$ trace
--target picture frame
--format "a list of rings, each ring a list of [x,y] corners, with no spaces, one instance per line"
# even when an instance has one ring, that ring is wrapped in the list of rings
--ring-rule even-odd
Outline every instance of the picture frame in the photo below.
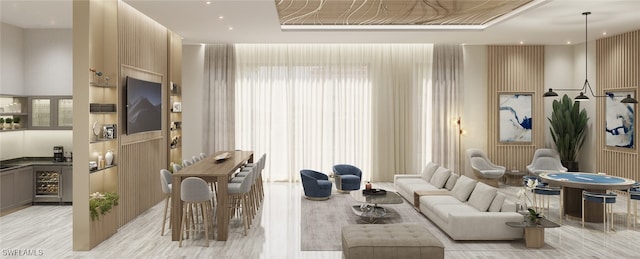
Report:
[[[532,129],[533,125],[532,108],[533,93],[500,93],[498,97],[499,139],[500,142],[511,143],[528,143],[532,142]]]
[[[172,112],[180,112],[182,111],[181,106],[181,102],[174,102],[172,106]]]
[[[117,134],[116,125],[114,124],[104,124],[103,127],[103,139],[115,139]]]
[[[635,104],[621,103],[621,100],[625,98],[628,95],[635,97],[635,90],[610,90],[605,93],[606,97],[605,106],[605,127],[604,131],[605,137],[605,146],[614,148],[635,149],[636,113]]]

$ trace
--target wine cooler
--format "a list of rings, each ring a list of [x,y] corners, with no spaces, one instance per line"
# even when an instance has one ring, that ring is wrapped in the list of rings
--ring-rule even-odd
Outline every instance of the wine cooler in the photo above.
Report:
[[[61,202],[62,196],[62,175],[60,170],[53,170],[41,169],[35,171],[35,193],[34,202]]]

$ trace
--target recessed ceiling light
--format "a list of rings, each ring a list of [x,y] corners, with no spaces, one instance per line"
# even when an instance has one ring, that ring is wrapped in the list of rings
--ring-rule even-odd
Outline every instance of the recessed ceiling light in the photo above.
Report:
[[[525,43],[522,41],[520,41],[520,44],[523,45]]]
[[[571,41],[567,41],[567,44],[571,44]]]
[[[229,26],[228,29],[229,31],[233,30],[233,27]]]
[[[224,19],[224,16],[221,15],[217,18],[221,20]]]
[[[208,5],[209,5],[213,2],[209,1],[204,2]]]
[[[603,32],[602,34],[603,36],[607,35],[607,32]]]

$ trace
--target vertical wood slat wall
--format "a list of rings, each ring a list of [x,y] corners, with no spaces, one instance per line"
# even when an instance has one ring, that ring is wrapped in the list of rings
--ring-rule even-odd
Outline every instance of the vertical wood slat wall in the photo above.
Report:
[[[544,104],[542,96],[544,92],[544,46],[488,46],[488,80],[487,84],[488,92],[488,105],[487,109],[488,115],[487,127],[488,131],[487,154],[494,163],[505,166],[509,169],[516,169],[524,171],[531,160],[536,149],[544,146]],[[499,137],[499,97],[500,93],[532,93],[532,143],[501,143]]]
[[[159,171],[167,162],[167,113],[168,107],[165,101],[162,106],[162,130],[158,132],[140,133],[132,135],[121,134],[120,140],[118,185],[121,198],[119,209],[119,217],[118,221],[121,226],[127,223],[162,200],[163,196],[160,184]],[[167,73],[168,50],[167,45],[168,29],[126,4],[119,2],[118,9],[118,39],[120,67],[120,82],[124,82],[127,75],[131,75],[144,80],[162,82],[162,100],[167,100],[167,83],[165,74]],[[125,115],[120,118],[120,125],[126,125]],[[121,103],[125,103],[124,94],[121,94]]]
[[[623,90],[635,90],[635,99],[638,99],[638,88],[640,84],[640,30],[635,31],[609,37],[597,40],[596,45],[596,70],[597,94],[601,94],[605,91],[618,89]],[[596,153],[596,167],[598,171],[639,181],[640,179],[640,157],[638,153],[638,144],[637,140],[638,134],[637,113],[639,106],[635,106],[636,110],[635,125],[636,130],[634,138],[636,147],[632,149],[607,147],[605,141],[605,134],[601,131],[605,128],[606,116],[605,99],[597,98],[596,125],[595,129],[598,133],[596,138],[598,149]]]

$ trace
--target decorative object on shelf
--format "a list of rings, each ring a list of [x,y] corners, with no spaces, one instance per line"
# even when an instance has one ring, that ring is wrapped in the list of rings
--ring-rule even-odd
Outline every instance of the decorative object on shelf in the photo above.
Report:
[[[5,129],[13,129],[13,120],[12,118],[9,118],[5,119],[6,124],[4,126]]]
[[[368,190],[372,189],[372,186],[370,182],[367,182],[365,185],[365,189]]]
[[[98,127],[98,121],[95,121],[92,126],[92,133],[93,133],[95,138],[93,138],[97,141],[99,138],[99,136],[101,132],[101,129],[102,128]]]
[[[94,113],[98,113],[103,112],[103,113],[112,112],[116,112],[116,105],[114,104],[108,104],[94,103],[90,103],[90,112]]]
[[[96,192],[92,194],[91,193],[89,203],[89,207],[91,218],[94,221],[99,219],[100,215],[104,215],[110,211],[113,207],[118,205],[119,197],[118,193],[111,192],[99,193],[101,192]]]
[[[92,80],[95,84],[100,85],[102,85],[102,77],[103,73],[100,71],[98,71],[94,68],[90,68],[89,71],[92,72],[93,77]]]
[[[110,150],[108,150],[105,154],[106,166],[109,166],[113,165],[114,155],[112,151]]]
[[[181,129],[181,123],[183,122],[179,121],[174,121],[176,122],[171,122],[170,126],[170,130],[176,130]]]
[[[103,156],[101,155],[99,155],[98,158],[98,168],[100,169],[104,169],[105,167],[105,161]]]
[[[14,115],[13,122],[13,128],[16,129],[20,129],[21,127],[21,123],[20,125],[21,119],[22,118],[15,116]]]
[[[172,112],[181,112],[181,102],[173,102],[172,108]]]
[[[556,100],[553,101],[553,110],[550,118],[548,118],[551,126],[550,131],[561,161],[563,166],[567,167],[569,171],[579,171],[577,157],[580,150],[583,145],[586,138],[587,123],[589,119],[585,109],[580,109],[580,102],[573,101],[565,94],[560,101]]]
[[[500,142],[532,142],[532,94],[514,93],[509,94],[499,94],[499,136]]]
[[[116,125],[114,124],[104,124],[103,127],[103,138],[106,139],[115,139],[117,134],[116,131]]]
[[[177,148],[181,138],[181,136],[179,135],[173,137],[171,142],[170,144],[170,148],[172,149]]]
[[[98,165],[96,161],[90,161],[89,164],[89,170],[92,171],[96,171],[98,169]]]
[[[536,223],[538,219],[542,217],[542,214],[537,211],[534,205],[534,203],[528,195],[528,193],[532,193],[533,189],[541,183],[537,179],[533,179],[529,178],[524,182],[523,188],[517,192],[517,196],[519,199],[524,197],[524,205],[528,213],[525,217],[525,222]],[[531,206],[528,205],[530,202]]]

